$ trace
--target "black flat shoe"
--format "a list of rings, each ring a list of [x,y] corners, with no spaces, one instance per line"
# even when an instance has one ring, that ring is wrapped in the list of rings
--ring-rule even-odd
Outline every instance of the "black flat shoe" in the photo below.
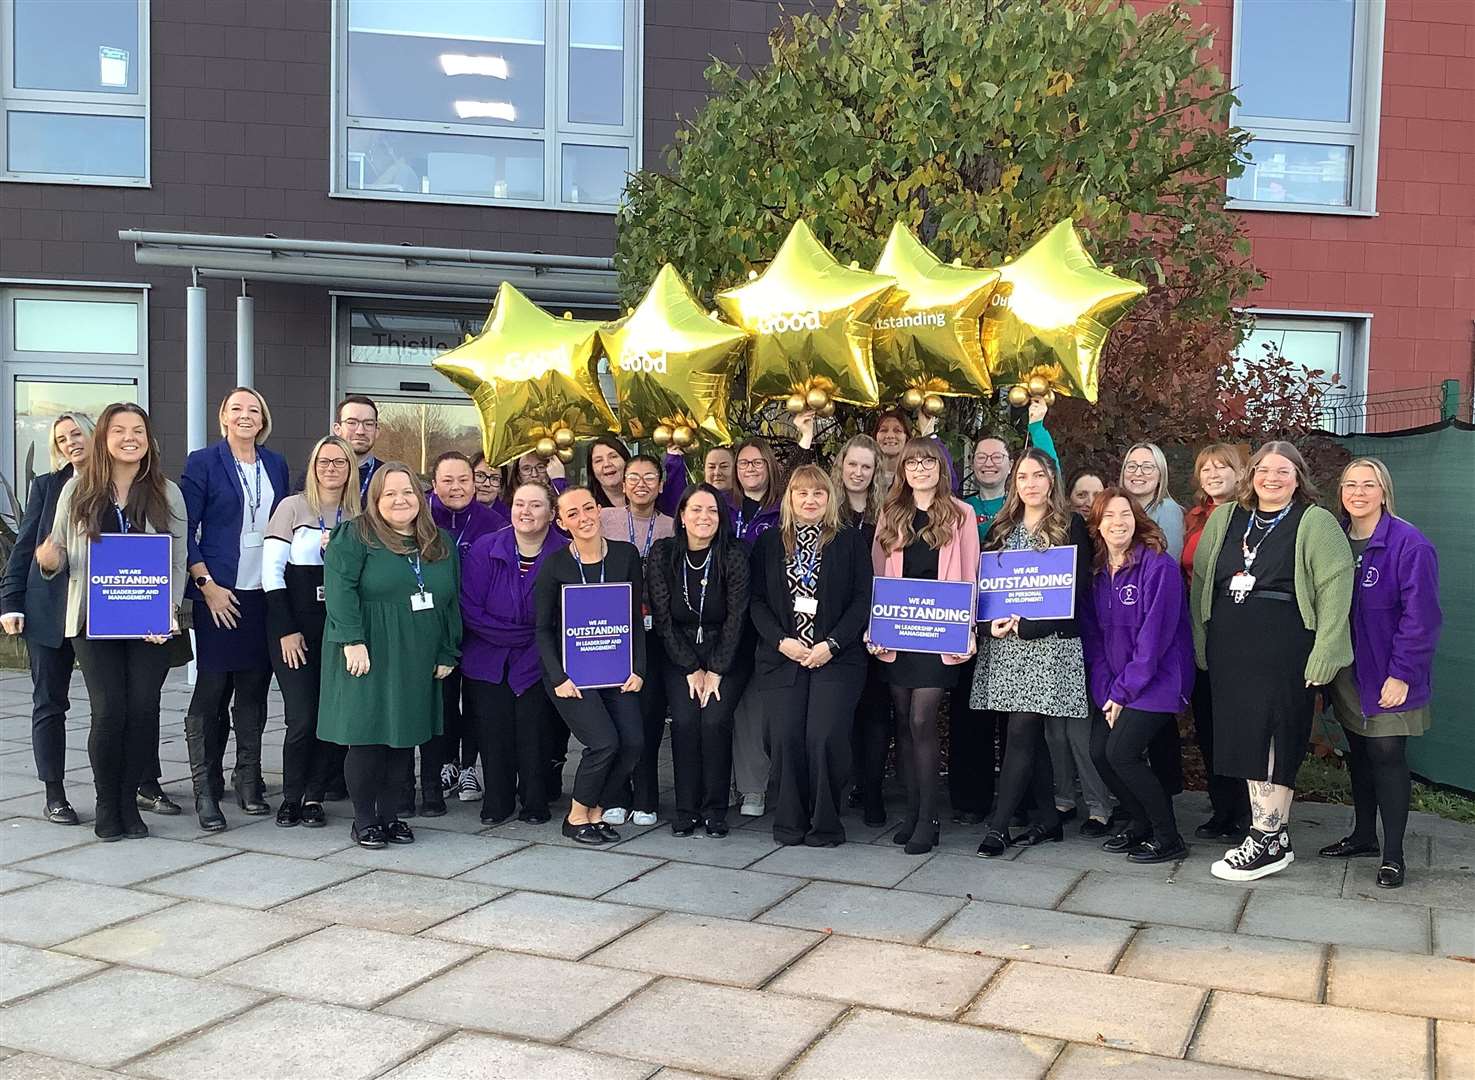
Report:
[[[302,820],[302,809],[299,804],[284,800],[280,805],[276,814],[275,821],[276,826],[285,828],[298,826]]]
[[[1381,888],[1390,889],[1402,887],[1405,879],[1405,868],[1403,863],[1389,861],[1383,863],[1379,868],[1376,878],[1376,885]]]
[[[1072,807],[1068,809],[1062,810],[1057,809],[1059,820],[1062,825],[1075,820],[1078,815],[1078,811],[1076,807]]]
[[[1234,822],[1212,818],[1195,829],[1194,834],[1198,839],[1213,840],[1223,839],[1228,840],[1243,839],[1247,828]]]
[[[914,830],[912,837],[904,848],[904,853],[912,855],[927,854],[940,842],[940,821],[934,818],[924,827]]]
[[[156,793],[140,791],[136,794],[136,804],[139,810],[154,813],[163,816],[176,816],[182,813],[182,809],[161,790]]]
[[[58,803],[46,802],[43,817],[47,822],[60,825],[80,825],[80,820],[74,808],[66,800]]]
[[[1353,837],[1348,836],[1334,843],[1320,848],[1318,853],[1321,857],[1332,858],[1375,857],[1381,855],[1381,849],[1377,842],[1360,842]]]
[[[621,839],[620,835],[613,826],[603,822],[594,823],[594,826],[606,842],[612,843],[617,842]]]
[[[1091,838],[1097,838],[1107,835],[1110,830],[1108,823],[1088,817],[1080,826],[1079,833],[1082,837]]]
[[[208,796],[198,796],[195,800],[195,809],[201,830],[212,832],[224,830],[227,826],[226,820],[216,798]]]
[[[713,819],[710,819],[705,822],[705,831],[707,836],[717,838],[723,838],[729,835],[730,830],[727,822]]]
[[[1126,852],[1128,860],[1135,863],[1150,864],[1174,861],[1184,858],[1189,854],[1187,848],[1181,837],[1174,843],[1166,846],[1155,839],[1144,840]]]
[[[141,839],[146,838],[150,835],[147,825],[140,821],[138,822],[125,824],[122,835],[124,839]]]
[[[1064,838],[1063,828],[1058,824],[1053,830],[1047,830],[1037,824],[1032,824],[1012,840],[1013,844],[1021,846],[1035,846],[1045,842],[1062,842]]]
[[[917,821],[915,817],[909,817],[904,819],[899,828],[892,838],[893,843],[899,845],[905,845],[910,839],[912,834],[915,830],[917,825]]]
[[[1005,835],[993,829],[987,829],[977,851],[979,857],[988,858],[1002,856],[1007,850],[1009,843]]]
[[[547,811],[531,810],[524,809],[518,816],[518,820],[525,823],[537,825],[546,824],[551,820],[551,816]]]
[[[587,823],[576,825],[565,819],[562,824],[561,830],[564,837],[571,839],[580,844],[599,845],[607,842],[597,826],[591,823]]]
[[[299,819],[302,826],[309,828],[319,828],[327,826],[327,819],[323,807],[320,803],[304,802],[300,808]]]
[[[511,819],[513,811],[509,810],[499,815],[494,810],[491,814],[483,813],[480,816],[480,823],[484,826],[490,827],[499,825]]]
[[[447,812],[446,802],[438,795],[423,797],[419,815],[428,818],[445,816]]]
[[[1149,838],[1147,833],[1125,830],[1106,839],[1101,846],[1103,850],[1112,853],[1126,853],[1144,842]]]
[[[356,824],[351,827],[351,837],[354,843],[363,848],[375,850],[387,847],[387,840],[384,828],[377,824],[369,826],[361,831]]]
[[[681,837],[689,837],[694,834],[697,824],[696,820],[692,819],[678,819],[671,822],[671,831],[674,836]]]
[[[260,783],[256,781],[242,781],[233,785],[239,807],[244,813],[254,816],[263,816],[271,813],[271,807],[265,800]]]
[[[405,845],[414,843],[415,837],[412,828],[403,821],[397,819],[388,823],[384,828],[385,838],[391,844]]]

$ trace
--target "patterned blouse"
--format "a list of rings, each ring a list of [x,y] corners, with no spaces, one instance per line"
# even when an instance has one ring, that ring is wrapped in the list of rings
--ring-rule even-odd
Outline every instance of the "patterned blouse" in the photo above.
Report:
[[[799,524],[796,529],[795,550],[786,563],[786,578],[791,594],[796,598],[804,597],[813,600],[816,594],[822,551],[820,546],[821,526]],[[804,611],[797,602],[794,607],[795,635],[805,646],[814,645],[815,615],[812,605],[801,605],[810,610]]]

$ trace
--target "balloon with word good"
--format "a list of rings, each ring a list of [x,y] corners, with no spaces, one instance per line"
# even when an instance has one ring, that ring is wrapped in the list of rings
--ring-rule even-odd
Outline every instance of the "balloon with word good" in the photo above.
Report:
[[[988,394],[992,385],[982,352],[979,321],[1000,278],[998,270],[969,268],[943,263],[900,222],[894,225],[874,272],[896,278],[897,286],[882,307],[873,332],[874,360],[883,400],[899,402],[906,408],[941,412],[941,396]]]
[[[1013,261],[999,267],[1001,279],[981,321],[984,357],[995,385],[1014,383],[1029,385],[1033,377],[1044,378],[1047,389],[1096,402],[1100,359],[1109,330],[1147,289],[1142,285],[1099,268],[1083,247],[1071,219],[1061,221]]]
[[[869,407],[880,401],[872,354],[872,322],[894,284],[892,278],[844,266],[815,238],[805,221],[796,222],[767,269],[748,283],[717,293],[716,303],[729,320],[752,334],[748,348],[748,397],[755,409],[768,399],[789,399],[790,404],[821,411],[834,401]]]
[[[661,445],[672,443],[683,449],[699,440],[718,445],[732,441],[727,422],[732,381],[748,336],[743,330],[713,319],[695,298],[677,270],[668,263],[662,267],[638,306],[626,317],[600,327],[599,338],[610,364],[616,395],[616,411],[626,434],[635,439],[651,438]]]
[[[482,422],[484,452],[489,462],[501,466],[530,451],[550,458],[573,437],[588,437],[617,432],[618,425],[599,387],[594,370],[598,323],[549,315],[504,281],[481,333],[436,359],[432,366],[473,398]]]

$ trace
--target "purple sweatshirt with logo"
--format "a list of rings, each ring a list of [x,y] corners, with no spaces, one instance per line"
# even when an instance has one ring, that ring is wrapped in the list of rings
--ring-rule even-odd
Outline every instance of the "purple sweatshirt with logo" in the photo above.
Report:
[[[1193,646],[1186,595],[1179,565],[1172,554],[1152,551],[1139,544],[1133,547],[1128,564],[1113,574],[1104,568],[1093,575],[1091,613],[1079,622],[1092,699],[1099,708],[1109,701],[1145,712],[1176,713],[1184,704],[1194,680]]]
[[[464,632],[460,665],[465,676],[487,682],[505,682],[520,696],[542,677],[535,639],[533,589],[537,574],[547,556],[569,542],[558,530],[550,528],[537,558],[528,573],[520,572],[515,530],[508,528],[479,538],[461,562],[461,607]]]
[[[1358,696],[1364,716],[1413,710],[1427,704],[1431,695],[1431,668],[1443,617],[1439,602],[1438,563],[1434,547],[1414,525],[1385,512],[1370,538],[1357,569],[1350,618]],[[1389,675],[1409,684],[1406,701],[1392,711],[1379,708],[1382,684]]]
[[[473,499],[465,508],[454,511],[445,506],[433,492],[428,499],[434,523],[449,533],[456,543],[463,561],[476,540],[486,535],[508,527],[510,520],[506,510],[498,502],[489,507]]]

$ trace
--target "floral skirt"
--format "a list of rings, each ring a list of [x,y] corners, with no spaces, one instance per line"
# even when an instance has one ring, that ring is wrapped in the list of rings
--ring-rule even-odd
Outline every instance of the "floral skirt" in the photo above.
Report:
[[[1026,640],[1013,635],[1000,639],[980,634],[979,650],[970,702],[971,708],[1008,713],[1023,712],[1063,718],[1086,718],[1091,714],[1081,639],[1055,636]]]

